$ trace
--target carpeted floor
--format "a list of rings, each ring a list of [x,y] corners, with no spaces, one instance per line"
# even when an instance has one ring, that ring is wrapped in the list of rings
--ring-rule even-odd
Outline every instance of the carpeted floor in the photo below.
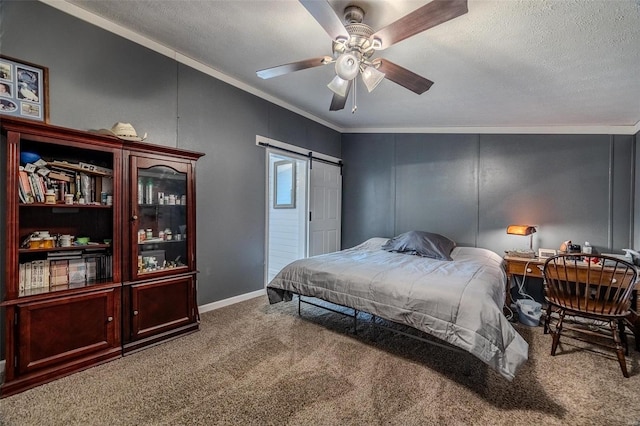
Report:
[[[550,336],[543,335],[541,327],[517,327],[530,346],[529,359],[513,382],[508,382],[474,357],[381,331],[374,342],[370,324],[360,323],[358,336],[350,332],[351,319],[303,304],[303,317],[297,316],[297,301],[269,306],[265,296],[244,302],[203,314],[200,331],[4,399],[0,400],[0,425],[13,425],[380,425],[640,425],[640,353],[632,350],[627,362],[632,378],[624,379],[615,359],[564,344],[556,357],[549,356]]]

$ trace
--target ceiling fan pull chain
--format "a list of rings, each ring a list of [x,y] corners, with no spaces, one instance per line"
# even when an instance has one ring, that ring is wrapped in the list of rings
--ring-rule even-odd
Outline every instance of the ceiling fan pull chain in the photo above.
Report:
[[[354,78],[353,81],[353,101],[352,114],[356,114],[355,113],[357,109],[356,89],[357,83],[357,79]]]

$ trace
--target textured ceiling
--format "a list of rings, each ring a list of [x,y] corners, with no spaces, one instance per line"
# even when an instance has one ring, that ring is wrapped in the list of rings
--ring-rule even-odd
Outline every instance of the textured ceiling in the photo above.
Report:
[[[334,75],[333,65],[305,70],[267,80],[259,79],[254,71],[286,63],[331,54],[331,40],[322,28],[297,0],[227,1],[142,0],[132,1],[67,0],[82,9],[83,18],[91,21],[93,14],[115,24],[110,29],[117,32],[127,29],[196,61],[227,77],[231,83],[343,131],[397,131],[480,128],[555,128],[624,126],[637,132],[640,120],[640,0],[468,0],[468,13],[403,41],[377,54],[435,82],[430,91],[417,95],[386,79],[370,94],[361,84],[358,89],[356,114],[351,113],[351,97],[343,111],[329,112],[332,93],[326,86]],[[340,17],[346,5],[357,4],[366,11],[364,22],[377,30],[428,2],[403,0],[385,1],[356,1],[328,0]],[[66,11],[80,10],[70,5]]]

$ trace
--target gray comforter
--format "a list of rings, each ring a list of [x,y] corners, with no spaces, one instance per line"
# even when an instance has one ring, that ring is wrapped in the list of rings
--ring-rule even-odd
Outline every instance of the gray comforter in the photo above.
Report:
[[[456,247],[451,254],[453,261],[442,261],[411,255],[388,252],[381,249],[387,238],[373,238],[355,247],[337,252],[295,261],[283,269],[266,287],[270,303],[291,299],[293,293],[314,297],[374,314],[386,319],[414,327],[473,354],[511,381],[517,370],[528,359],[528,345],[503,315],[502,308],[505,297],[505,275],[501,256],[484,248]]]

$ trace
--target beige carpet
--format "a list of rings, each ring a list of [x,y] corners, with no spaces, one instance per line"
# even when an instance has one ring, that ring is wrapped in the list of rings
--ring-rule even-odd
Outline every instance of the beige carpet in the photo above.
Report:
[[[631,378],[624,379],[615,360],[565,344],[556,357],[549,356],[550,336],[542,334],[542,328],[517,327],[530,346],[530,358],[513,382],[509,382],[471,356],[383,332],[373,342],[371,326],[361,323],[357,337],[349,332],[351,321],[336,314],[303,305],[303,317],[297,317],[297,302],[268,305],[266,297],[258,298],[203,314],[200,331],[109,363],[86,370],[0,401],[0,425],[209,425],[226,424],[249,425],[467,425],[640,425],[640,368],[638,352],[632,351],[628,359]]]

